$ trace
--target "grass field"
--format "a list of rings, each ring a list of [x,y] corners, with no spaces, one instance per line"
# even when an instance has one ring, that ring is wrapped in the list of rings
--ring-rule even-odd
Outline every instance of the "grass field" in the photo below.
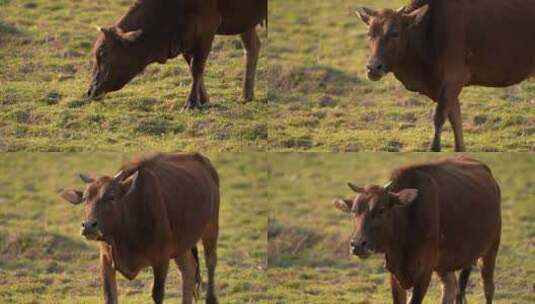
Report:
[[[63,188],[82,187],[82,183],[76,176],[77,171],[99,174],[114,174],[127,155],[97,153],[18,153],[14,154],[2,153],[0,157],[0,239],[0,303],[104,303],[99,276],[98,251],[96,243],[86,241],[79,234],[79,224],[83,216],[83,208],[70,205],[58,197],[58,192]],[[220,234],[218,250],[219,258],[216,274],[216,284],[221,303],[268,303],[266,296],[267,287],[265,278],[266,256],[267,209],[265,199],[267,176],[265,155],[257,153],[214,153],[208,155],[220,173],[222,198],[221,205]],[[152,303],[150,292],[152,281],[152,272],[148,269],[141,273],[136,280],[128,281],[118,274],[119,300],[123,303]],[[181,290],[180,275],[172,262],[166,287],[166,303],[179,303]],[[206,272],[203,261],[201,271],[206,283]]]
[[[95,26],[110,26],[125,13],[134,0],[107,1],[101,0],[72,1],[68,0],[0,0],[0,123],[0,150],[53,151],[96,151],[176,150],[247,151],[264,149],[267,141],[266,112],[267,107],[266,58],[262,50],[257,75],[256,102],[241,104],[241,85],[245,68],[244,55],[239,37],[217,36],[206,68],[205,81],[213,106],[206,110],[183,114],[170,108],[177,105],[179,110],[188,95],[191,82],[187,65],[180,56],[164,65],[154,64],[119,92],[111,93],[103,101],[91,102],[82,97],[87,90],[90,79],[90,53],[97,34]],[[260,28],[261,40],[266,41],[266,31]]]
[[[333,0],[329,1],[313,0],[270,0],[270,28],[268,58],[270,65],[268,73],[270,119],[268,123],[269,149],[279,151],[311,150],[318,151],[421,151],[426,149],[432,137],[432,116],[435,104],[425,97],[409,92],[391,75],[376,84],[366,78],[365,64],[367,60],[367,27],[352,14],[356,8],[364,5],[376,8],[398,8],[409,0]],[[535,151],[535,81],[531,80],[506,89],[474,87],[465,88],[460,98],[462,106],[465,141],[468,151]],[[454,138],[448,123],[443,136],[443,149],[451,152]]]
[[[326,153],[271,153],[269,157],[270,168],[269,195],[270,208],[268,242],[268,276],[271,286],[269,290],[273,303],[391,303],[390,290],[382,259],[379,255],[364,261],[349,256],[348,240],[353,228],[351,219],[334,208],[331,204],[333,198],[348,198],[353,194],[346,185],[349,180],[360,185],[371,183],[384,184],[393,168],[412,162],[439,157],[437,154],[349,153],[342,154]],[[502,189],[503,229],[495,276],[496,292],[495,303],[507,303],[526,304],[535,302],[535,156],[525,153],[482,153],[470,155],[487,163],[491,168]],[[471,277],[467,291],[468,303],[484,303],[480,271],[476,268]],[[440,287],[435,276],[424,303],[439,303]]]

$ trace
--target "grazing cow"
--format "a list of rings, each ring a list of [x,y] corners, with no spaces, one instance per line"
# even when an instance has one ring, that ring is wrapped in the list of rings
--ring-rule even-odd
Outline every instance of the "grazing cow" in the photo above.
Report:
[[[165,284],[170,259],[174,259],[182,275],[182,303],[192,303],[192,298],[197,296],[201,280],[199,266],[198,253],[196,245],[199,240],[203,242],[206,264],[208,271],[208,281],[206,303],[217,303],[214,285],[214,276],[217,259],[216,248],[218,236],[219,198],[219,179],[217,173],[208,160],[199,154],[155,154],[136,159],[128,163],[114,176],[91,177],[84,175],[79,176],[87,185],[85,191],[69,190],[62,192],[61,197],[73,204],[83,203],[85,208],[85,218],[82,223],[81,234],[89,240],[100,241],[100,258],[103,286],[106,303],[117,303],[118,299],[115,272],[117,271],[129,280],[133,280],[141,269],[149,266],[153,268],[154,280],[152,291],[152,297],[155,303],[163,303]]]
[[[377,81],[390,72],[410,91],[418,92],[427,96],[437,103],[434,118],[434,137],[430,146],[431,151],[441,151],[441,132],[447,117],[455,134],[455,151],[465,151],[464,145],[459,95],[464,86],[476,85],[494,87],[504,87],[516,84],[535,74],[535,43],[529,37],[533,37],[535,25],[535,1],[515,0],[474,0],[470,1],[414,0],[411,4],[396,11],[387,9],[378,11],[363,7],[355,11],[361,20],[369,26],[369,60],[367,64],[368,76],[370,80]]]
[[[98,99],[108,92],[119,90],[144,69],[148,65],[155,62],[162,63],[181,54],[189,65],[193,80],[189,96],[183,108],[185,110],[197,107],[208,102],[208,96],[204,87],[203,75],[206,61],[211,49],[213,39],[216,34],[227,35],[240,35],[246,52],[246,70],[243,91],[243,96],[246,101],[251,101],[254,97],[254,86],[256,69],[260,46],[260,41],[256,32],[256,26],[267,19],[267,0],[208,0],[204,1],[190,0],[138,0],[114,26],[107,28],[98,28],[102,33],[98,38],[94,46],[95,62],[93,66],[92,79],[87,95],[93,99]]]
[[[391,274],[391,284],[393,303],[406,303],[406,290],[412,288],[411,304],[422,303],[427,290],[433,271],[437,273],[443,285],[442,304],[463,303],[466,287],[471,269],[478,259],[482,258],[481,274],[484,282],[484,292],[487,303],[492,303],[494,291],[493,276],[496,256],[499,248],[501,230],[500,189],[489,168],[480,162],[467,158],[448,158],[398,169],[391,175],[391,182],[384,186],[372,185],[361,187],[349,184],[358,195],[352,200],[334,200],[335,207],[353,216],[354,230],[350,243],[351,253],[365,259],[372,252],[385,254],[386,267]],[[462,270],[457,287],[456,270]]]

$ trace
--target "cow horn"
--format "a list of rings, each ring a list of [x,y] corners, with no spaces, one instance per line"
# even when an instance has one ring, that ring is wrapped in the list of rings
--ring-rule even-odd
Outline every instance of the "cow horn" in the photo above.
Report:
[[[118,172],[113,178],[113,180],[117,180],[120,181],[125,177],[126,173],[124,170],[122,170]]]
[[[347,183],[347,184],[352,191],[353,189],[353,191],[358,193],[363,192],[364,189],[361,187],[355,185],[350,182]]]
[[[405,12],[406,8],[406,6],[403,6],[401,7],[396,10],[396,13],[399,13],[397,14]]]
[[[388,190],[388,187],[389,189],[392,184],[392,181],[391,180],[389,181],[383,185],[383,188],[387,190]]]

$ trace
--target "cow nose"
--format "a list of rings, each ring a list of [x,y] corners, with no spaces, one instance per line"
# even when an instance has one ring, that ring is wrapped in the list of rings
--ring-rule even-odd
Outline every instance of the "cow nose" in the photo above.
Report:
[[[368,70],[369,71],[382,71],[384,69],[384,65],[380,63],[376,62],[372,63],[368,63],[366,67]]]
[[[97,228],[98,222],[95,220],[91,221],[85,221],[81,223],[82,233],[84,235],[90,232],[95,230]]]
[[[359,249],[366,248],[367,244],[367,241],[365,240],[361,240],[357,241],[355,240],[351,240],[350,242],[350,246],[355,249]]]

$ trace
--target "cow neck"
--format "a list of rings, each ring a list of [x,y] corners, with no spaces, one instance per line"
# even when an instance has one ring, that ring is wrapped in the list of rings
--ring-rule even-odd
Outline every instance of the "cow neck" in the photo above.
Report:
[[[150,231],[143,231],[140,229],[146,229],[146,225],[142,225],[150,215],[145,212],[146,208],[143,205],[143,200],[135,195],[129,195],[129,201],[122,200],[118,209],[118,216],[114,224],[111,240],[112,254],[116,268],[124,275],[128,278],[134,278],[141,266],[140,261],[144,252],[142,251],[147,249],[147,238],[143,236]]]
[[[172,39],[177,35],[171,34],[178,29],[172,29],[176,22],[176,11],[181,10],[174,1],[156,0],[138,0],[134,6],[118,21],[117,26],[124,31],[132,31],[140,29],[143,31],[142,38],[144,41],[142,48],[146,55],[144,65],[156,62],[165,63],[171,52],[175,57],[178,53],[175,49],[174,44],[180,44]]]
[[[410,280],[408,275],[403,267],[406,263],[405,260],[410,257],[410,245],[408,241],[409,222],[408,219],[408,208],[400,207],[394,211],[393,220],[393,225],[394,227],[392,237],[387,243],[387,247],[385,251],[386,265],[388,270],[395,275],[397,279],[401,284],[406,286],[409,284]]]

